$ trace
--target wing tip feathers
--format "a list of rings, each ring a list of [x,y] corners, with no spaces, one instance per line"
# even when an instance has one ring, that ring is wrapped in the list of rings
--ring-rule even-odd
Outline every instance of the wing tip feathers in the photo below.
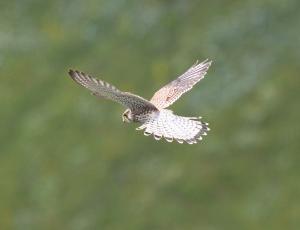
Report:
[[[69,69],[68,72],[69,76],[73,78],[75,74],[76,71],[72,69]]]
[[[75,80],[75,78],[81,75],[81,76],[85,76],[85,74],[84,73],[77,70],[69,69],[68,73],[71,78]]]

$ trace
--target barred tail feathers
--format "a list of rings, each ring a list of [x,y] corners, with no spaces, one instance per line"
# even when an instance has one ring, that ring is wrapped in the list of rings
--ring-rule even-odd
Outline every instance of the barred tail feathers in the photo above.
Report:
[[[207,135],[207,131],[209,131],[208,125],[209,124],[201,121],[201,117],[185,117],[174,115],[172,111],[164,109],[160,111],[159,115],[151,119],[150,119],[141,126],[136,129],[139,130],[145,129],[143,134],[147,136],[153,135],[156,140],[160,140],[162,137],[171,143],[174,139],[178,142],[181,143],[185,142],[189,144],[193,144],[197,142],[202,139],[202,136]]]

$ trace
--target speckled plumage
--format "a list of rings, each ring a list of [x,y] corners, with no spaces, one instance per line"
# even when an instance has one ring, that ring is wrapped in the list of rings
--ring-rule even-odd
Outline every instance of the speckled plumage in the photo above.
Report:
[[[207,134],[208,129],[208,123],[201,122],[200,118],[192,117],[184,117],[173,114],[172,110],[165,109],[176,101],[183,94],[188,91],[198,82],[204,77],[211,64],[211,61],[206,60],[198,65],[198,61],[184,73],[175,80],[166,85],[155,93],[151,100],[149,101],[137,95],[127,92],[123,92],[110,84],[92,77],[82,72],[70,70],[69,73],[73,80],[91,91],[93,95],[113,100],[128,108],[133,122],[138,122],[143,124],[136,130],[144,130],[145,136],[153,135],[156,140],[163,138],[170,142],[174,140],[180,143],[187,142],[185,143],[193,144],[202,139],[202,136]]]

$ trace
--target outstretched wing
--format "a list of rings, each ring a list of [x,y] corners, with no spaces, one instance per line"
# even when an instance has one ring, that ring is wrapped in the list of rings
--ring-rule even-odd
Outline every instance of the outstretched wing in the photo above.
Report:
[[[166,108],[172,104],[178,99],[179,99],[182,94],[188,91],[198,82],[204,77],[206,73],[212,62],[213,61],[211,61],[206,60],[198,64],[198,61],[183,74],[156,92],[150,101],[152,103],[157,107],[161,109]]]
[[[69,70],[69,74],[74,81],[83,86],[91,91],[93,95],[105,98],[110,99],[119,103],[137,113],[146,109],[149,110],[158,110],[152,103],[145,99],[139,96],[132,94],[128,92],[123,92],[118,89],[114,86],[106,82],[99,80],[88,75],[82,72],[75,70]]]

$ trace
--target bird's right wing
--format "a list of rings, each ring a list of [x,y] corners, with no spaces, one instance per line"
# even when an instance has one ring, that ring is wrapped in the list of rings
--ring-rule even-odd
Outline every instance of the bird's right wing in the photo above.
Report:
[[[198,64],[198,61],[192,66],[183,74],[156,92],[149,102],[151,102],[157,107],[161,109],[166,108],[172,104],[178,99],[182,96],[181,95],[188,91],[198,82],[204,77],[208,70],[212,62],[207,60],[204,61]]]
[[[127,92],[123,92],[118,89],[114,86],[108,83],[98,79],[92,77],[82,72],[75,70],[69,70],[69,74],[74,81],[83,86],[91,91],[93,95],[109,99],[117,102],[130,109],[131,111],[136,112],[142,111],[146,109],[149,110],[158,110],[152,103],[145,99],[137,95]]]

